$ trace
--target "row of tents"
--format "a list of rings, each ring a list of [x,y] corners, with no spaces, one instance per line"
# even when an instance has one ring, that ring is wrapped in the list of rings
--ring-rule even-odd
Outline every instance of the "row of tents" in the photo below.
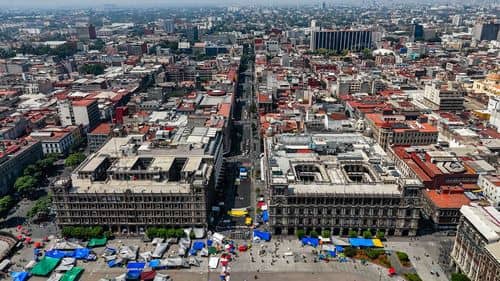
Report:
[[[379,248],[383,248],[384,246],[380,239],[353,238],[349,238],[348,243],[341,240],[340,239],[336,239],[332,240],[333,245],[344,246],[348,246],[366,248],[370,248],[374,247]],[[316,247],[321,244],[319,238],[309,237],[303,237],[301,240],[302,244],[311,246]]]

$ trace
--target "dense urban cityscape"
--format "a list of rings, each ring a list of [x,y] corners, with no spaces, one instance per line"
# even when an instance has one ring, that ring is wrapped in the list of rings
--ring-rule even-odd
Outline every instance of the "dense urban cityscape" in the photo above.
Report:
[[[492,1],[434,3],[378,1],[343,3],[327,1],[276,1],[220,3],[143,3],[110,1],[69,2],[0,4],[0,60],[0,279],[11,280],[89,281],[306,280],[381,281],[500,281],[500,15],[500,2]]]

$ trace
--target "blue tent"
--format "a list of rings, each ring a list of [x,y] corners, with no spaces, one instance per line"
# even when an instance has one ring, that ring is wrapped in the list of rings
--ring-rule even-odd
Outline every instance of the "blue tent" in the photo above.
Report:
[[[308,237],[303,237],[301,241],[303,245],[309,245],[315,247],[317,247],[319,244],[319,240],[318,238]]]
[[[118,260],[111,260],[107,262],[108,266],[111,268],[116,266],[120,266],[122,264],[119,262],[116,261]]]
[[[336,257],[336,251],[332,251],[331,250],[327,251],[328,255],[330,255],[332,257]]]
[[[358,238],[349,238],[349,243],[354,247],[373,247],[374,245],[372,239]]]
[[[67,251],[55,250],[51,250],[46,252],[45,251],[45,256],[48,257],[60,259],[66,257],[74,257],[75,252],[73,251]]]
[[[207,245],[208,247],[212,246],[213,242],[213,241],[209,239],[208,241],[207,239]]]
[[[269,232],[267,232],[256,230],[253,231],[253,236],[256,237],[260,238],[262,240],[266,241],[270,241],[271,239],[271,233]]]
[[[142,272],[142,270],[129,270],[126,275],[126,280],[139,280]]]
[[[337,253],[338,252],[340,253],[344,251],[344,248],[341,246],[336,245],[335,248]]]
[[[27,272],[11,272],[10,275],[11,276],[13,281],[24,281],[28,279],[29,277],[29,273]]]
[[[269,214],[267,210],[264,210],[262,213],[262,219],[264,222],[268,222],[269,220]]]
[[[202,241],[195,241],[192,246],[192,250],[193,249],[198,251],[201,250],[205,247],[205,243]]]
[[[160,267],[161,265],[161,260],[159,259],[153,259],[155,260],[151,260],[149,263],[149,267],[154,268]]]
[[[140,270],[144,269],[144,268],[146,264],[141,262],[129,262],[127,265],[127,269],[132,270]]]
[[[74,253],[74,257],[77,259],[87,259],[89,257],[90,253],[90,249],[86,248],[77,248],[79,249],[75,249]]]

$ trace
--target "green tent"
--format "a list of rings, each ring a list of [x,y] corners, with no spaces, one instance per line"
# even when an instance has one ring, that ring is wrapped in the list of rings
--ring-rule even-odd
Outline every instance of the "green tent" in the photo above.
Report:
[[[83,271],[84,269],[80,267],[73,267],[71,270],[67,271],[64,275],[60,280],[61,281],[72,281],[77,280]]]
[[[105,246],[107,242],[107,238],[105,237],[101,238],[93,238],[88,242],[87,247],[96,247]]]
[[[58,264],[60,260],[60,259],[49,257],[44,257],[41,261],[36,264],[32,269],[31,272],[33,275],[42,276],[46,276],[52,272]]]
[[[217,253],[217,249],[214,247],[209,247],[208,249],[208,253],[211,254],[212,254],[212,255]]]

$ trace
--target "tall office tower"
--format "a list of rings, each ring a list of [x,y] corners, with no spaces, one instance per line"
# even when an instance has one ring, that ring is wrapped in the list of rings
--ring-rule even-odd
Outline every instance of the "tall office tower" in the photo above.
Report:
[[[452,18],[452,24],[455,26],[460,26],[462,23],[462,19],[461,15],[454,15]]]
[[[78,26],[76,27],[76,31],[77,35],[80,40],[85,40],[96,39],[96,33],[95,26],[91,24],[87,25]]]
[[[346,50],[360,50],[373,47],[372,36],[372,31],[367,29],[363,30],[312,30],[311,33],[310,49],[314,51],[315,50],[325,48],[323,49],[335,50],[339,52]]]
[[[417,23],[416,23],[412,25],[411,34],[411,36],[414,42],[416,40],[420,40],[424,39],[424,29],[422,25]]]
[[[478,41],[487,41],[498,40],[500,36],[500,23],[477,23],[474,27],[473,34],[473,38]]]
[[[175,24],[173,20],[169,19],[167,20],[165,20],[165,31],[168,33],[174,33],[175,31]]]

